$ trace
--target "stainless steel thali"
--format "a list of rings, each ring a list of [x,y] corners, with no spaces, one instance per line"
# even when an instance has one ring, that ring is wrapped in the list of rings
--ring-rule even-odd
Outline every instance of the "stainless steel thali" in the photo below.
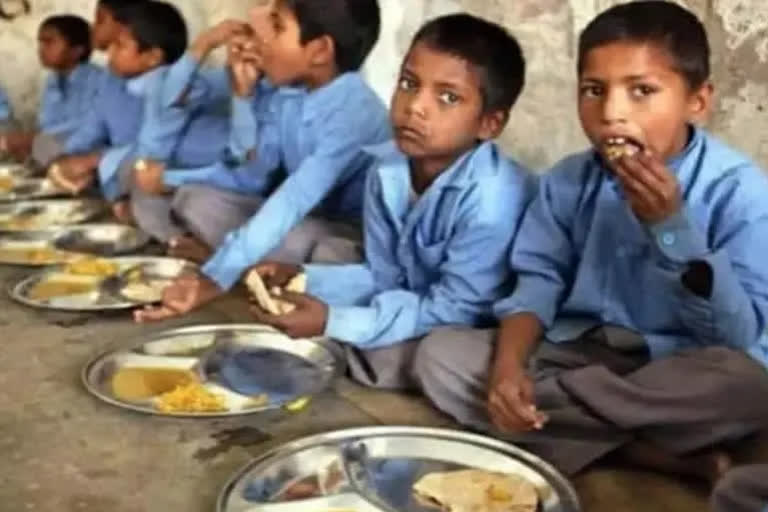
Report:
[[[105,262],[114,267],[108,274],[84,273],[77,275],[67,271],[67,265],[53,266],[39,271],[28,276],[8,289],[11,298],[30,307],[62,311],[103,311],[127,309],[158,301],[163,287],[182,273],[196,269],[195,265],[186,261],[173,258],[136,256],[104,259],[94,258],[85,261]],[[38,285],[51,282],[58,283],[58,288],[69,290],[54,296],[50,293],[41,294]],[[136,290],[136,281],[144,288],[150,287],[154,290],[152,298],[134,298],[136,292],[129,293],[125,290]]]
[[[106,211],[106,204],[102,201],[90,199],[22,201],[19,202],[0,204],[0,231],[24,231],[44,229],[50,227],[77,224],[93,219]]]
[[[82,371],[82,381],[89,392],[106,402],[119,407],[143,413],[184,418],[206,418],[243,415],[266,411],[303,401],[327,388],[341,371],[342,365],[325,339],[292,339],[267,326],[255,324],[225,324],[200,326],[162,331],[130,344],[131,348],[103,353],[89,362]],[[117,391],[116,376],[119,372],[137,368],[142,371],[153,368],[187,370],[198,376],[205,389],[220,396],[224,406],[218,410],[192,412],[188,410],[159,410],[156,396],[128,400]]]
[[[372,427],[334,432],[315,436],[289,443],[258,458],[242,470],[225,486],[218,500],[217,512],[308,512],[312,511],[405,512],[434,512],[435,508],[426,508],[415,499],[412,492],[413,484],[426,474],[472,468],[521,476],[536,487],[539,498],[539,512],[577,512],[581,510],[576,493],[566,478],[542,460],[514,446],[482,436],[449,430],[406,427]]]
[[[12,178],[8,187],[0,186],[0,201],[4,202],[57,197],[67,195],[67,192],[59,188],[46,178]]]
[[[31,266],[44,266],[64,263],[87,254],[94,254],[102,256],[113,256],[138,250],[149,242],[149,236],[130,226],[118,224],[79,224],[81,225],[65,226],[34,231],[25,231],[5,233],[0,239],[0,264]]]
[[[37,171],[31,167],[23,164],[8,162],[0,162],[0,178],[28,178],[37,174]]]

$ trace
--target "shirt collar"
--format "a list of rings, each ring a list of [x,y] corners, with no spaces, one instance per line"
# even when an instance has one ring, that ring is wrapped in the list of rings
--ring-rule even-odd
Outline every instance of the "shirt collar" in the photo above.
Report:
[[[128,79],[126,85],[128,92],[135,96],[142,97],[146,95],[156,81],[165,73],[168,68],[167,66],[160,66],[135,77]]]
[[[317,89],[308,92],[304,101],[303,116],[303,121],[310,121],[321,116],[325,113],[337,110],[346,99],[348,95],[348,91],[363,80],[357,72],[348,72],[337,77],[329,83]]]

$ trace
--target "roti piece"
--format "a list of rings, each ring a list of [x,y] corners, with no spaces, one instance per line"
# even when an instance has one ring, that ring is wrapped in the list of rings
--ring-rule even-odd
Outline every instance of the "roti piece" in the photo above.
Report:
[[[306,290],[306,275],[302,273],[295,276],[288,282],[284,288],[274,287],[269,291],[261,277],[256,271],[251,271],[246,280],[246,285],[254,296],[260,307],[272,315],[282,315],[292,312],[295,308],[294,304],[278,299],[284,291],[295,293],[304,293]]]
[[[473,469],[450,472],[427,474],[413,485],[413,489],[418,499],[425,504],[429,504],[446,512],[536,512],[538,507],[538,495],[535,486],[522,477]]]

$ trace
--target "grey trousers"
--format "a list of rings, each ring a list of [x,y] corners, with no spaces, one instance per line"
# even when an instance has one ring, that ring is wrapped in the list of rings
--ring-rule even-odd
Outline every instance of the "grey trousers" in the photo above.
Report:
[[[189,232],[212,248],[220,247],[228,233],[240,227],[256,214],[266,199],[260,197],[248,196],[210,187],[194,185],[187,185],[179,188],[173,198],[171,209],[175,217]],[[333,221],[318,217],[308,216],[288,233],[280,246],[269,254],[265,259],[294,263],[303,263],[309,261],[330,262],[357,261],[361,236],[360,226],[349,223]]]
[[[738,467],[728,472],[721,480],[716,487],[711,499],[712,512],[763,512],[768,511],[768,464]]]
[[[718,347],[690,351],[656,361],[649,361],[645,351],[633,348],[631,343],[621,349],[607,345],[601,336],[589,337],[567,344],[542,343],[531,362],[530,373],[535,380],[537,406],[551,418],[544,431],[512,436],[496,432],[490,422],[486,408],[488,377],[494,354],[495,330],[475,330],[467,328],[437,329],[425,338],[386,349],[366,352],[345,348],[353,377],[368,385],[393,389],[419,388],[437,407],[468,427],[488,433],[522,446],[554,464],[566,474],[576,473],[603,456],[636,439],[649,441],[677,455],[684,455],[723,442],[742,438],[768,424],[768,374],[763,367],[742,353]]]

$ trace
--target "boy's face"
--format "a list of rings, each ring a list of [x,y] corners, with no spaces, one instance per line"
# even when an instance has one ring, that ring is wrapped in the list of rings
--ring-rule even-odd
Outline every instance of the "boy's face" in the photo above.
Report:
[[[665,50],[653,45],[628,42],[617,42],[594,48],[585,56],[583,69],[579,81],[579,114],[584,131],[596,149],[609,161],[615,158],[612,152],[620,145],[634,151],[649,148],[661,158],[668,159],[681,152],[687,143],[689,123],[702,121],[708,112],[711,101],[711,88],[708,83],[697,90],[691,90],[684,76],[674,68],[672,59]]]
[[[142,74],[161,65],[162,63],[162,52],[156,49],[149,49],[141,52],[137,41],[129,28],[121,26],[115,39],[109,47],[109,68],[117,75],[126,78],[131,78]]]
[[[38,34],[38,54],[40,62],[45,68],[57,71],[63,71],[71,68],[76,65],[79,60],[81,52],[78,48],[71,47],[67,41],[61,35],[59,31],[51,27],[43,27]]]
[[[476,71],[464,60],[432,48],[426,44],[417,42],[408,53],[401,70],[401,75],[392,102],[390,114],[396,143],[401,151],[411,158],[453,158],[474,146],[478,140],[494,139],[501,131],[506,121],[505,113],[484,113],[480,80]]]
[[[261,57],[261,69],[271,83],[277,86],[291,85],[303,80],[311,64],[311,56],[307,47],[301,44],[301,31],[294,13],[279,0],[275,0],[266,6],[257,6],[250,11],[250,23],[258,43],[258,50]]]
[[[106,51],[117,36],[120,28],[120,25],[114,18],[111,10],[99,4],[96,9],[95,19],[91,28],[91,37],[93,47],[101,51]]]

